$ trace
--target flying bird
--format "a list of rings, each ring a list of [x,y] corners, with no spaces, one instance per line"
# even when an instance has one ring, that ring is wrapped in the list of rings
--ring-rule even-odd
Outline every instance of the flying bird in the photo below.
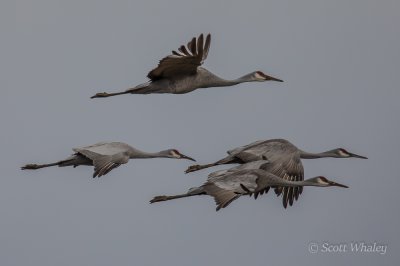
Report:
[[[291,181],[302,181],[304,176],[304,171],[301,159],[312,159],[329,157],[338,158],[358,158],[367,159],[366,157],[351,153],[342,148],[335,149],[320,153],[311,153],[300,150],[294,145],[288,141],[283,139],[272,139],[270,140],[260,140],[244,146],[233,149],[228,151],[228,156],[213,163],[202,165],[192,165],[185,171],[187,173],[219,165],[236,163],[241,164],[261,160],[267,160],[269,163],[266,170],[284,179]],[[285,209],[289,203],[290,207],[296,199],[297,200],[302,191],[302,187],[284,187],[275,189],[275,191],[278,196],[283,192],[283,204]]]
[[[101,142],[93,145],[79,148],[75,148],[72,150],[76,153],[65,159],[54,163],[44,164],[28,164],[20,168],[23,170],[33,170],[53,166],[57,166],[62,167],[67,166],[71,166],[75,167],[81,165],[85,165],[94,166],[93,178],[102,176],[108,173],[113,169],[127,163],[131,159],[158,158],[167,158],[195,160],[192,158],[182,154],[177,149],[170,149],[152,153],[145,152],[132,147],[127,144],[120,142]]]
[[[132,88],[128,89],[122,92],[109,93],[105,92],[95,94],[92,98],[99,98],[125,94],[141,94],[164,93],[181,94],[188,93],[200,88],[232,86],[240,83],[257,81],[260,82],[268,80],[282,82],[282,80],[267,75],[260,71],[253,72],[233,80],[227,80],[219,77],[204,68],[200,67],[208,55],[212,36],[208,34],[204,41],[203,33],[196,40],[195,36],[186,46],[183,45],[176,51],[161,60],[156,68],[150,71],[147,76],[151,80]]]
[[[255,198],[264,193],[265,190],[270,187],[290,187],[307,186],[328,187],[335,186],[347,188],[347,186],[329,180],[323,176],[319,176],[305,180],[299,181],[292,181],[284,179],[261,169],[245,169],[243,170],[233,171],[214,176],[210,176],[208,180],[201,186],[189,189],[187,193],[170,196],[163,195],[154,197],[150,202],[151,203],[166,201],[174,199],[202,195],[208,195],[213,197],[217,205],[216,210],[217,211],[228,206],[232,202],[243,195],[254,195]]]

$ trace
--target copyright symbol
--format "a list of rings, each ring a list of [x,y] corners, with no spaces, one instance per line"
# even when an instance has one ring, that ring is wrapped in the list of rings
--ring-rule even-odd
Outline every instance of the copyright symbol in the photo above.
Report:
[[[309,242],[308,248],[309,252],[314,254],[318,252],[318,244],[313,242],[311,242],[310,244]]]

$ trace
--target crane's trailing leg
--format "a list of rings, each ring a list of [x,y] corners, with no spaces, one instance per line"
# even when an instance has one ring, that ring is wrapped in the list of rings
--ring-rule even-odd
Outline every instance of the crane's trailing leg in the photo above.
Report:
[[[21,170],[34,170],[47,167],[55,166],[60,165],[61,162],[55,162],[57,163],[41,164],[28,164],[22,167],[21,166]]]
[[[211,167],[218,165],[220,164],[218,163],[210,163],[212,164],[199,165],[195,165],[189,166],[187,170],[186,169],[185,173],[188,173],[200,170]]]
[[[181,197],[178,197],[178,195],[172,196],[162,195],[160,196],[156,196],[151,200],[150,201],[151,204],[157,202],[172,200],[173,199],[185,197],[186,196],[180,195],[179,196]]]
[[[154,92],[148,90],[151,89],[150,83],[142,83],[144,84],[139,84],[139,85],[133,88],[128,89],[122,92],[110,93],[105,92],[97,93],[93,96],[90,98],[104,98],[118,95],[129,94],[146,94]]]
[[[150,201],[151,204],[157,202],[166,201],[175,199],[188,197],[193,196],[202,195],[206,194],[202,187],[191,188],[187,193],[183,194],[181,194],[169,196],[166,195],[156,196],[151,200]]]
[[[79,165],[93,165],[92,161],[89,159],[85,157],[78,154],[74,154],[64,160],[60,160],[60,161],[54,163],[44,164],[27,164],[20,169],[24,170],[34,170],[43,168],[47,167],[56,166],[63,167],[67,166],[71,166],[75,167]]]
[[[125,92],[109,93],[104,92],[98,93],[95,94],[95,95],[91,97],[91,99],[96,98],[105,98],[107,97],[119,95],[131,93],[128,91],[123,91]]]

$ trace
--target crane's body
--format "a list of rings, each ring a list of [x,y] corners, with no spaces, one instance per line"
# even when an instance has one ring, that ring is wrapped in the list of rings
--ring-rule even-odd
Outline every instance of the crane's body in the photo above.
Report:
[[[187,156],[182,154],[175,149],[164,150],[159,152],[151,153],[142,151],[122,142],[101,142],[92,145],[78,148],[73,148],[74,154],[63,160],[47,164],[27,164],[20,169],[25,170],[33,170],[53,166],[65,167],[66,166],[71,166],[75,167],[81,165],[94,165],[94,172],[93,177],[99,177],[106,174],[115,168],[120,166],[121,164],[125,164],[131,159],[160,158],[169,158],[195,160]]]
[[[200,88],[219,87],[233,86],[240,83],[258,81],[265,81],[270,80],[282,82],[282,80],[266,75],[260,71],[256,71],[233,80],[227,80],[219,77],[204,68],[200,67],[208,55],[212,35],[208,34],[205,41],[202,33],[198,38],[194,38],[188,43],[186,47],[182,45],[177,52],[173,50],[172,54],[162,59],[156,68],[149,72],[148,77],[150,81],[139,85],[135,87],[121,92],[111,93],[101,92],[90,98],[101,98],[125,94],[145,94],[162,93],[181,94],[188,93]]]
[[[188,93],[197,89],[202,88],[219,87],[232,86],[241,83],[245,82],[249,82],[251,74],[246,75],[240,78],[233,80],[226,80],[219,77],[215,75],[206,69],[199,66],[195,75],[183,75],[174,77],[174,79],[171,78],[167,79],[162,79],[151,82],[147,82],[139,85],[136,87],[120,93],[121,94],[141,94],[162,93],[181,94]]]
[[[353,157],[366,159],[366,157],[361,156],[348,152],[344,149],[340,148],[320,153],[311,153],[300,150],[295,145],[284,139],[272,139],[270,140],[260,140],[228,151],[228,156],[213,163],[202,165],[194,165],[189,167],[186,171],[187,173],[219,165],[236,163],[241,164],[262,160],[266,160],[270,163],[264,164],[265,170],[266,170],[284,179],[291,181],[302,181],[304,176],[304,170],[301,159],[312,159],[329,157],[338,158],[348,158]],[[282,187],[275,190],[278,196],[283,192],[283,204],[285,208],[294,202],[302,192],[302,187]]]
[[[202,186],[189,189],[187,193],[170,196],[163,195],[154,197],[150,202],[152,203],[193,196],[202,195],[208,195],[213,196],[217,205],[216,211],[227,206],[233,201],[243,195],[254,195],[255,198],[264,193],[264,191],[270,187],[291,187],[293,188],[305,186],[310,186],[327,187],[332,186],[347,187],[347,186],[331,181],[321,176],[299,181],[292,181],[286,180],[262,169],[242,169],[234,171],[229,171],[225,173],[209,177],[209,178]]]

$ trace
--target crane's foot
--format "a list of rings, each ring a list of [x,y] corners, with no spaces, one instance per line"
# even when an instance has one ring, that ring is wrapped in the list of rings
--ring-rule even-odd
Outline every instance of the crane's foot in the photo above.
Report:
[[[38,169],[40,168],[39,165],[35,164],[28,164],[26,165],[22,167],[21,166],[21,170],[25,170],[29,169],[30,170]]]
[[[102,93],[96,93],[93,97],[92,95],[91,99],[96,98],[101,98],[108,97],[111,95],[105,92],[100,92]]]
[[[186,174],[192,172],[197,171],[202,169],[200,165],[193,165],[189,167],[188,167],[186,171],[185,172]]]
[[[164,195],[160,196],[158,196],[154,197],[151,201],[150,199],[150,204],[157,202],[164,201],[168,200],[169,197]]]

